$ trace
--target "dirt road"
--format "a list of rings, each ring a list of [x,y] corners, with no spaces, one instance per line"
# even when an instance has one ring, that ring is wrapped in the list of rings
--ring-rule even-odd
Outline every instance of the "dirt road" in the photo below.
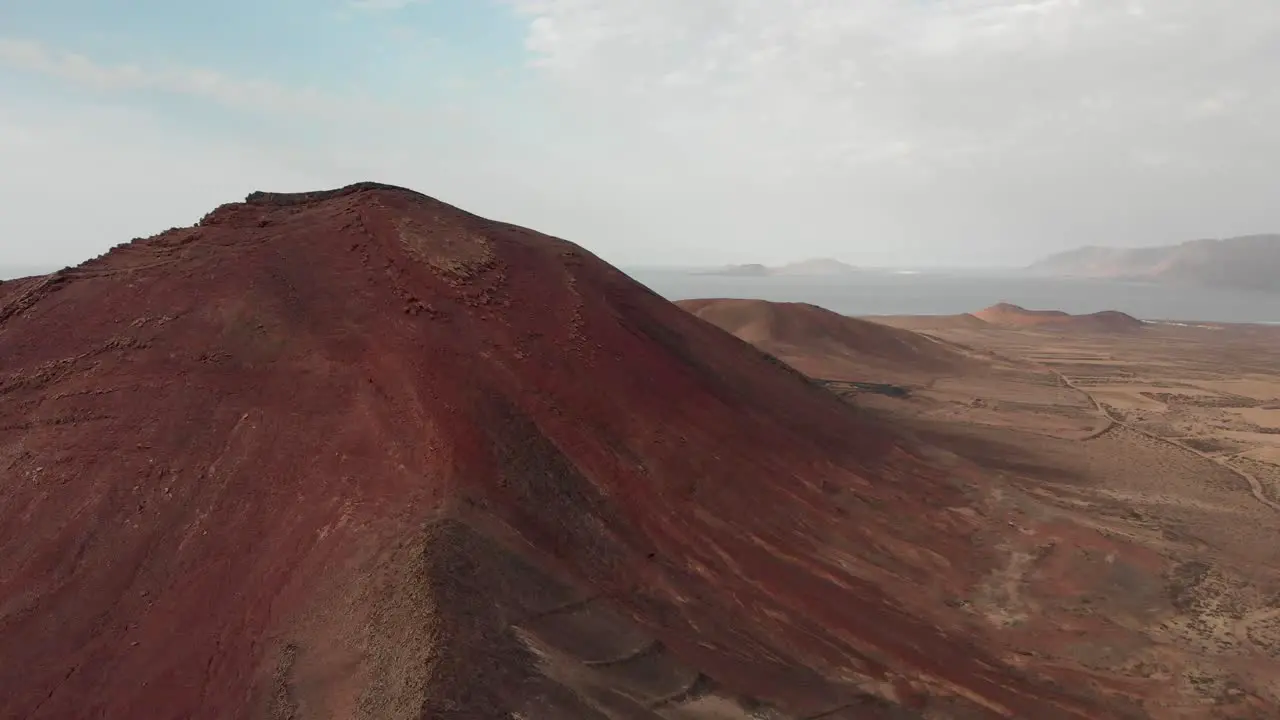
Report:
[[[1103,403],[1086,390],[1081,388],[1067,376],[1052,367],[1045,366],[1051,372],[1067,387],[1086,396],[1099,412],[1110,421],[1110,426],[1117,426],[1125,428],[1154,440],[1171,445],[1184,451],[1195,455],[1224,468],[1246,481],[1253,496],[1257,501],[1275,511],[1280,512],[1280,504],[1267,497],[1261,483],[1258,479],[1218,458],[1175,440],[1160,436],[1127,423],[1114,416]],[[1109,427],[1093,436],[1103,434]]]

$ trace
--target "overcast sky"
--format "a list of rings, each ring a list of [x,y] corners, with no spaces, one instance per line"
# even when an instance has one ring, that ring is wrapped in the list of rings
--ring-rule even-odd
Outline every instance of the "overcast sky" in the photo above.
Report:
[[[405,185],[473,211],[566,237],[621,265],[780,262],[823,255],[868,265],[1012,265],[1079,244],[1138,245],[1280,230],[1280,0],[232,0],[201,4],[154,0],[3,0],[0,4],[0,266],[76,263],[121,242],[194,221],[211,208],[257,189],[305,191],[369,179]]]

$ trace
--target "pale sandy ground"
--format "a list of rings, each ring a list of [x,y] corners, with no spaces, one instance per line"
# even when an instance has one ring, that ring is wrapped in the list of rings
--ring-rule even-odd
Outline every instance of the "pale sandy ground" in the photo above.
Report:
[[[990,354],[988,367],[950,376],[917,376],[907,400],[859,392],[851,400],[984,467],[1010,491],[1000,494],[1008,526],[991,534],[990,544],[1008,560],[1003,570],[957,603],[971,610],[974,621],[1003,634],[1018,656],[1037,667],[1060,667],[1064,676],[1142,700],[1145,713],[1160,718],[1280,718],[1280,329],[1154,326],[1130,335],[1088,335],[973,328],[971,323],[879,318]]]

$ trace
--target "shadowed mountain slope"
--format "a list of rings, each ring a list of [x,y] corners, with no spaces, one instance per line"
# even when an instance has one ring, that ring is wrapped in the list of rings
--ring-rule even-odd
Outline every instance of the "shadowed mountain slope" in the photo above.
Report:
[[[943,599],[990,570],[993,559],[969,541],[984,519],[979,476],[869,424],[838,399],[649,291],[573,244],[469,214],[408,190],[364,183],[337,191],[292,195],[260,193],[213,211],[197,225],[122,246],[78,267],[5,289],[0,310],[0,717],[36,719],[349,718],[1104,718],[1113,713],[1001,662],[989,641],[946,612]]]

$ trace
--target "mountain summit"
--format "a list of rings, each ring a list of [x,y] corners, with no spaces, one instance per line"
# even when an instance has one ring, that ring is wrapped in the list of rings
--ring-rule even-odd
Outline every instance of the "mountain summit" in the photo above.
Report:
[[[974,313],[975,317],[991,325],[1015,328],[1117,333],[1138,331],[1146,325],[1143,321],[1120,311],[1107,310],[1086,314],[1073,315],[1059,310],[1034,310],[1008,303],[1002,302]]]
[[[659,297],[574,244],[474,215],[405,189],[365,183],[329,192],[257,194],[209,213],[199,224],[124,245],[76,268],[0,287],[0,717],[38,719],[528,718],[1105,718],[1111,714],[1006,664],[987,640],[944,611],[947,594],[993,568],[973,537],[982,520],[973,478],[870,424],[831,395],[729,335]]]

